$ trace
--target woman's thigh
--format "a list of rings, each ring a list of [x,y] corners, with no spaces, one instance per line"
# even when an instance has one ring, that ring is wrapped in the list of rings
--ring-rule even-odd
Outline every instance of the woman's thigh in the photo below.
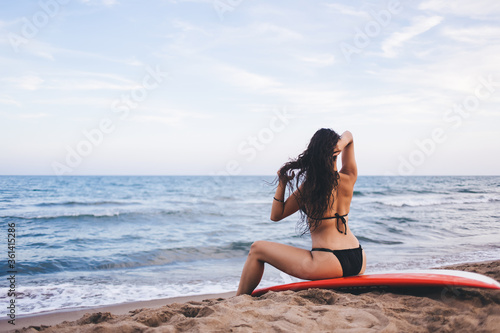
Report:
[[[325,253],[313,252],[287,245],[273,242],[263,241],[257,241],[252,245],[250,254],[256,256],[256,259],[266,262],[280,270],[288,274],[298,278],[312,280],[338,277],[342,276],[342,269],[338,260],[332,253]]]

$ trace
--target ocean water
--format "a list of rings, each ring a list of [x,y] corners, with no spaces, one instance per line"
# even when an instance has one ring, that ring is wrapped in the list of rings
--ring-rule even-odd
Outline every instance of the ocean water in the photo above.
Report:
[[[231,291],[236,290],[244,260],[253,241],[263,239],[310,249],[310,237],[297,234],[297,213],[280,222],[269,221],[273,193],[272,177],[258,176],[223,177],[201,176],[86,176],[64,177],[38,176],[1,176],[0,181],[0,219],[5,241],[8,233],[8,224],[16,223],[16,315],[30,314],[53,310],[96,306],[160,298]],[[422,269],[463,262],[500,259],[500,177],[384,177],[367,176],[358,178],[349,216],[350,228],[360,241],[367,254],[367,273],[388,270]],[[260,287],[298,280],[267,266]],[[5,245],[0,300],[6,307],[8,286],[7,245]],[[3,310],[2,319],[8,314]]]

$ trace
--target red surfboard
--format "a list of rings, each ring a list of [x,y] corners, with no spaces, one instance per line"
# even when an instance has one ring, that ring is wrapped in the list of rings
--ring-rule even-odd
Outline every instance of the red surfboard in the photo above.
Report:
[[[480,274],[469,272],[450,270],[421,270],[417,271],[410,271],[367,274],[366,275],[300,282],[281,285],[258,289],[253,292],[251,296],[259,296],[269,291],[281,291],[290,290],[297,291],[312,288],[335,289],[346,289],[350,290],[368,288],[407,287],[468,287],[494,289],[500,289],[500,283],[489,277]]]

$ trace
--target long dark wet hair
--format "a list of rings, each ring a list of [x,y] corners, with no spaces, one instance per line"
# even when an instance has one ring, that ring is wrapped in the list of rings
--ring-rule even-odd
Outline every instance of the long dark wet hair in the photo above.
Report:
[[[291,194],[295,188],[299,190],[298,198],[301,215],[301,230],[302,234],[314,231],[321,223],[320,219],[331,206],[333,203],[333,190],[337,189],[339,178],[338,172],[334,170],[334,162],[338,156],[334,156],[335,148],[340,137],[336,132],[330,129],[322,128],[315,133],[311,139],[307,149],[295,159],[291,160],[282,166],[278,173],[278,180],[284,180]],[[295,175],[295,186],[291,176],[293,172]],[[302,183],[302,189],[298,188]]]

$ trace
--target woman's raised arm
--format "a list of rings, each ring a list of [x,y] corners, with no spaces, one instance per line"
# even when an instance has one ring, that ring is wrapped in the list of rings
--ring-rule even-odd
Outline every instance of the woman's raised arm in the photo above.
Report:
[[[346,130],[341,136],[340,140],[338,141],[336,150],[342,152],[342,167],[340,173],[346,174],[355,178],[357,178],[357,166],[355,158],[354,148],[353,137],[352,133]]]

